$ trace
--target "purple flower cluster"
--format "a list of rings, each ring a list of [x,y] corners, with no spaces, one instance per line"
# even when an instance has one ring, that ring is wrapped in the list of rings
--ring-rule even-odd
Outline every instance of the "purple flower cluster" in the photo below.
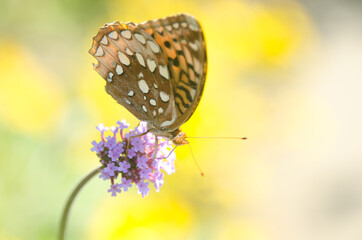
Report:
[[[144,135],[131,138],[129,137],[138,135],[147,131],[147,122],[140,122],[139,126],[125,134],[124,131],[130,125],[123,120],[117,122],[118,126],[110,128],[112,134],[105,137],[105,133],[110,129],[101,124],[95,128],[101,133],[101,141],[93,141],[91,151],[96,152],[102,166],[100,177],[104,180],[110,179],[111,183],[109,191],[113,197],[122,191],[128,191],[134,182],[138,189],[138,193],[145,197],[150,192],[149,184],[153,183],[157,193],[164,182],[164,172],[169,175],[175,172],[174,161],[176,157],[174,152],[171,151],[172,143],[164,138],[158,136],[158,149],[154,160],[155,142],[155,136],[151,132]],[[128,157],[126,158],[127,145],[129,141]]]

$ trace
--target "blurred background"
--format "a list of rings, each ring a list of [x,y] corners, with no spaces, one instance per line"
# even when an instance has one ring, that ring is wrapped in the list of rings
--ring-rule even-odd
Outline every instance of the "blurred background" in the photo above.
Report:
[[[92,69],[93,59],[88,53],[93,37],[104,24],[115,20],[140,22],[180,12],[190,13],[200,20],[206,36],[209,63],[206,87],[202,101],[191,119],[182,128],[190,136],[247,136],[249,141],[193,139],[191,145],[198,162],[206,175],[202,179],[187,146],[177,148],[177,173],[166,177],[164,185],[158,194],[153,189],[145,199],[138,195],[135,188],[114,198],[107,192],[109,183],[96,178],[87,184],[73,206],[67,233],[68,239],[167,239],[324,240],[362,240],[362,108],[362,65],[362,2],[357,0],[338,1],[288,0],[243,1],[229,0],[198,1],[134,0],[34,0],[30,1],[0,0],[0,239],[54,239],[57,233],[61,212],[69,193],[82,176],[98,165],[98,158],[90,151],[92,139],[100,139],[95,126],[102,122],[109,126],[115,125],[118,120],[125,119],[134,127],[139,121],[104,92],[105,81]]]

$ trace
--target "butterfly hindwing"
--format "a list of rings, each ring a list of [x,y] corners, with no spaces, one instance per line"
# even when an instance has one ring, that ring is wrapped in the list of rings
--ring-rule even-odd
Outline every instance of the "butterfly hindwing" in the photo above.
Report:
[[[169,131],[179,128],[182,124],[188,120],[196,108],[200,100],[203,90],[205,82],[207,61],[206,56],[206,49],[205,42],[201,27],[197,20],[192,16],[185,14],[179,14],[177,15],[155,20],[149,21],[140,25],[147,32],[153,36],[162,49],[169,68],[172,75],[171,82],[177,115],[177,119],[168,127]]]

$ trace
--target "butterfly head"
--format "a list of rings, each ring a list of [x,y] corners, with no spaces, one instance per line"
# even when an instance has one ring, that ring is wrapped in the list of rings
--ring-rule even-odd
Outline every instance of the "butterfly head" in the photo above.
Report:
[[[174,135],[173,136],[172,141],[176,146],[184,145],[189,143],[186,139],[186,135],[185,133],[180,130],[182,129],[178,129],[176,130],[170,134]]]
[[[148,123],[147,128],[149,133],[150,132],[151,132],[157,136],[161,136],[166,138],[170,140],[177,146],[179,146],[184,145],[189,143],[186,139],[186,134],[180,129],[173,130],[169,131],[168,129],[162,129],[156,128],[151,124],[153,123]]]

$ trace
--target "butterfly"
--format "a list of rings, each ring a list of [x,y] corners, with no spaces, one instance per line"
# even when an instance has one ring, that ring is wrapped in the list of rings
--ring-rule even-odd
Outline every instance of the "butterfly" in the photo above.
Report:
[[[179,128],[191,117],[199,103],[205,86],[207,66],[206,44],[202,29],[197,19],[188,14],[181,13],[175,16],[174,15],[159,19],[147,21],[139,24],[131,22],[121,23],[117,21],[104,25],[93,39],[93,43],[89,53],[95,57],[98,63],[94,64],[94,68],[106,81],[105,91],[141,121],[146,121],[148,131],[158,136],[165,137],[173,142],[176,146],[188,143],[185,133]]]

